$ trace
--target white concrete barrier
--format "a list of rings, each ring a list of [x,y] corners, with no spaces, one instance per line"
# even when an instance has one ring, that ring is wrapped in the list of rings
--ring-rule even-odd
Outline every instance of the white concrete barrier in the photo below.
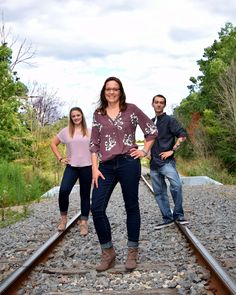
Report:
[[[210,178],[207,176],[191,176],[187,177],[183,176],[180,175],[181,181],[183,185],[190,185],[188,186],[197,185],[206,185],[210,184],[217,185],[223,185],[223,184],[219,182],[214,180],[215,179]],[[150,169],[142,166],[142,173],[145,174],[149,174],[150,176]]]
[[[218,182],[213,179],[208,177],[209,176],[195,176],[187,177],[181,176],[181,180],[183,185],[204,185],[208,184],[219,185],[223,185],[222,183]]]
[[[59,188],[61,187],[57,186],[55,187],[54,187],[41,196],[42,198],[53,197],[58,195],[59,193]],[[71,193],[74,193],[79,192],[79,185],[75,185],[72,190]]]

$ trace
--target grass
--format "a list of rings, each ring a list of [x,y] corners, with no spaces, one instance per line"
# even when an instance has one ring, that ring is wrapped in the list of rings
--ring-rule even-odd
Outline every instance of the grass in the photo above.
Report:
[[[211,157],[207,158],[200,158],[189,161],[186,160],[182,158],[178,158],[177,161],[177,168],[180,173],[184,176],[207,176],[213,179],[226,185],[236,185],[236,175],[232,175],[228,173],[226,169],[222,167],[222,166],[218,159]]]
[[[179,157],[176,158],[177,169],[181,175],[186,176],[207,176],[213,179],[226,185],[236,185],[236,175],[232,175],[228,173],[226,169],[222,167],[222,166],[218,159],[211,157],[207,158],[200,158],[192,160],[187,160]],[[149,167],[149,162],[150,161],[145,158],[141,159],[141,164],[146,167]]]
[[[1,217],[2,217],[0,221],[0,228],[2,228],[8,226],[17,222],[24,219],[30,215],[30,211],[25,207],[23,208],[22,206],[21,210],[17,210],[10,208],[5,209],[4,212],[4,217],[2,216],[3,212],[1,212]]]
[[[27,217],[29,214],[28,205],[34,201],[39,201],[42,194],[46,192],[52,186],[49,180],[41,175],[38,171],[32,171],[32,166],[31,168],[23,166],[19,164],[13,163],[2,162],[0,165],[0,227],[2,227],[14,223],[23,218]],[[14,208],[21,208],[21,210],[14,210]]]
[[[149,163],[150,161],[145,157],[143,158],[141,158],[141,165],[145,167],[148,167],[149,169]]]

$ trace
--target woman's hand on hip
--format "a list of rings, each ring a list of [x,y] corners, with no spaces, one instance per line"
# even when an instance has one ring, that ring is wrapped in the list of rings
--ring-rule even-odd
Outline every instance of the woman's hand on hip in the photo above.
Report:
[[[135,149],[137,148],[133,148],[129,151],[131,152],[130,155],[132,157],[135,159],[145,157],[146,155],[146,154],[143,150]]]
[[[63,158],[59,161],[63,164],[66,165],[69,163],[69,159],[66,157],[67,158]]]

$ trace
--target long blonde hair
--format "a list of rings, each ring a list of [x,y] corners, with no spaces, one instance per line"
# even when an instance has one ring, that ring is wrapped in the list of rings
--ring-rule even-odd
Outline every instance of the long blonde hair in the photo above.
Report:
[[[71,108],[71,109],[69,113],[69,123],[68,125],[70,138],[71,137],[73,138],[75,131],[75,125],[71,117],[72,112],[75,111],[79,111],[81,113],[82,117],[81,125],[82,133],[83,136],[88,136],[88,131],[87,126],[82,109],[78,107],[75,107]]]

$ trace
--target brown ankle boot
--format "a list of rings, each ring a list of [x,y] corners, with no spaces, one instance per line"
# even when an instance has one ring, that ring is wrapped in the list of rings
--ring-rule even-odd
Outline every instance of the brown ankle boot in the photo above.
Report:
[[[96,270],[100,272],[111,268],[114,267],[115,263],[116,254],[114,249],[112,246],[111,248],[105,249],[102,250],[101,261],[101,262],[97,267],[96,265]]]
[[[126,264],[125,263],[126,270],[130,271],[136,268],[137,266],[138,250],[138,248],[129,247],[128,249],[128,253],[127,257]]]
[[[64,231],[66,227],[67,221],[67,216],[66,215],[62,215],[60,219],[60,221],[58,227],[58,231]]]
[[[87,220],[81,220],[79,224],[80,234],[82,236],[86,236],[88,233],[88,224]]]

